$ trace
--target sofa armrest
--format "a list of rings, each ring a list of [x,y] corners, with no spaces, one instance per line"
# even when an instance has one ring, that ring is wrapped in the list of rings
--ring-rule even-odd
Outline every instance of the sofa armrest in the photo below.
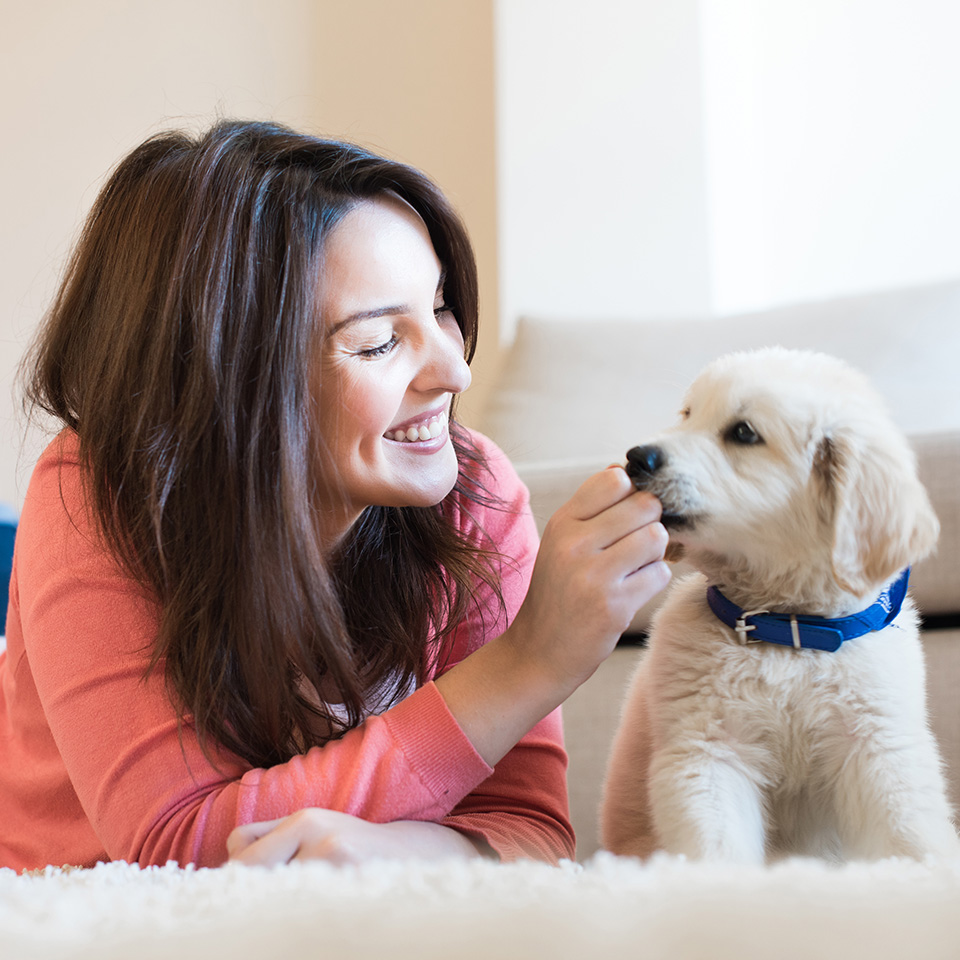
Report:
[[[960,430],[933,434],[918,435],[910,438],[918,459],[919,476],[926,488],[941,527],[937,550],[933,555],[915,566],[911,576],[911,592],[922,613],[927,616],[960,615]]]

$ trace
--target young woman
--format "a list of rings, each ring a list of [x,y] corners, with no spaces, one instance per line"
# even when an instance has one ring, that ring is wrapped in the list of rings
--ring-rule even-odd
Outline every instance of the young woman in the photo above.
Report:
[[[550,522],[539,550],[525,490],[503,455],[487,440],[456,425],[452,401],[467,385],[477,326],[476,268],[465,230],[437,188],[421,173],[353,146],[304,136],[276,125],[227,122],[196,138],[168,132],[149,140],[120,163],[94,206],[31,358],[28,397],[64,425],[36,466],[21,515],[11,584],[6,656],[0,659],[0,866],[88,865],[100,860],[217,865],[230,855],[255,864],[318,856],[341,862],[373,857],[530,856],[552,861],[575,853],[567,809],[559,705],[609,654],[634,611],[668,581],[658,506],[615,467],[591,478]]]

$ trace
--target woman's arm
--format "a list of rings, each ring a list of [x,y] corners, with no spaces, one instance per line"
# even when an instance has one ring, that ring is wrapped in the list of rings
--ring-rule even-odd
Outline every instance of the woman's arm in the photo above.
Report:
[[[483,523],[506,559],[501,578],[507,620],[495,622],[481,603],[458,635],[453,666],[436,681],[458,723],[496,772],[461,802],[452,816],[442,821],[486,842],[504,860],[528,855],[552,861],[574,855],[574,839],[567,808],[566,769],[559,704],[598,667],[627,627],[637,608],[667,583],[669,572],[661,561],[666,535],[659,521],[659,503],[636,493],[622,469],[611,469],[593,477],[549,521],[539,550],[526,490],[503,455],[492,445],[486,450],[508,510],[483,517]]]
[[[497,764],[494,775],[470,792],[441,823],[464,833],[502,861],[530,858],[555,863],[562,859],[573,859],[576,854],[575,835],[570,821],[566,779],[567,759],[564,749],[560,710],[555,710],[538,724]]]

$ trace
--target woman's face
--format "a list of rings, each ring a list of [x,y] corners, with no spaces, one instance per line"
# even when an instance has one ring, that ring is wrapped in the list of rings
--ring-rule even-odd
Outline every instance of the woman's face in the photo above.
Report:
[[[452,490],[458,476],[458,464],[446,424],[452,398],[471,383],[460,328],[444,302],[442,269],[422,219],[402,200],[387,197],[357,205],[342,218],[325,244],[321,294],[321,321],[325,329],[316,394],[321,445],[319,470],[325,538],[334,543],[368,506],[425,506],[438,503]]]

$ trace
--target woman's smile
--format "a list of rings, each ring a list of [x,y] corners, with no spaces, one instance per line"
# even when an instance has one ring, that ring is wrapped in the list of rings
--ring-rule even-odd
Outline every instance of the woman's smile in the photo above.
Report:
[[[414,418],[389,429],[383,437],[388,440],[405,444],[411,444],[417,446],[427,446],[433,449],[439,445],[432,444],[426,442],[444,437],[447,429],[448,416],[445,408],[420,418]]]

